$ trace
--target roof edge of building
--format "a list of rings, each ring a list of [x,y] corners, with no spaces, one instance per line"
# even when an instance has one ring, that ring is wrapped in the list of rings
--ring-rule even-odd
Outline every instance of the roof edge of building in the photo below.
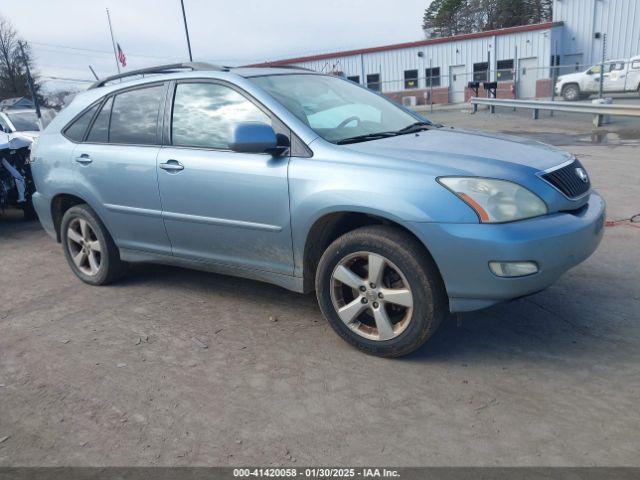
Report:
[[[248,65],[246,67],[265,67],[285,65],[310,61],[364,54],[430,45],[450,42],[455,41],[461,41],[473,39],[531,31],[543,30],[563,26],[565,22],[559,21],[554,22],[549,22],[511,27],[506,28],[439,38],[427,39],[418,41],[401,43],[382,46],[342,51],[330,53],[306,56],[256,63]]]

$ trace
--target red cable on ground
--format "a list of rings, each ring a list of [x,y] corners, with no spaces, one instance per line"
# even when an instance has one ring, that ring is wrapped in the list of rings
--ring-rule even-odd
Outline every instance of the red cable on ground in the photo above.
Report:
[[[636,228],[640,228],[640,212],[626,219],[614,220],[605,220],[605,227],[613,227],[617,226],[622,225],[630,226]]]

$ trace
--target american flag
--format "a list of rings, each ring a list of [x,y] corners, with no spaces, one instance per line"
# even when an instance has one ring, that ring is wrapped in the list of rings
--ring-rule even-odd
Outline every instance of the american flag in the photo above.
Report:
[[[126,67],[126,57],[118,42],[117,47],[117,55],[118,59],[122,66],[122,67]]]

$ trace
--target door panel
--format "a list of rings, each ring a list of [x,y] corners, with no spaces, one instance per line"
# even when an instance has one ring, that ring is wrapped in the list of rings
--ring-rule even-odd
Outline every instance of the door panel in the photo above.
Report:
[[[626,62],[612,62],[605,65],[605,72],[603,80],[603,90],[606,92],[623,92],[625,89],[625,84],[627,73],[627,67]]]
[[[173,255],[287,274],[293,273],[287,176],[288,157],[279,158],[263,155],[168,147],[162,149],[158,157],[158,165],[174,160],[185,168],[179,171],[158,170],[159,185],[162,197],[164,222],[173,247]]]
[[[156,162],[159,146],[129,146],[89,144],[79,144],[74,151],[77,178],[82,189],[88,192],[97,207],[102,209],[101,215],[110,229],[116,243],[120,247],[170,254],[170,246],[161,216],[161,208],[157,182]]]
[[[172,113],[170,121],[173,146],[162,147],[158,157],[158,183],[162,200],[164,221],[175,256],[291,275],[293,271],[293,258],[291,238],[287,171],[289,156],[276,157],[266,154],[235,153],[229,150],[230,131],[237,122],[252,121],[273,124],[271,116],[242,93],[231,87],[214,82],[178,82],[175,90]]]
[[[169,254],[171,249],[164,226],[158,188],[156,162],[159,150],[158,119],[166,92],[166,84],[154,85],[125,90],[107,98],[84,135],[85,142],[78,145],[74,152],[74,161],[79,185],[107,225],[119,247]]]

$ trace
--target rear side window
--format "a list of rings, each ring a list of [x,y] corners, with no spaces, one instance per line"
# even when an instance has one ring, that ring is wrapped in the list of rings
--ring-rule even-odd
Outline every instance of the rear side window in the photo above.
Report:
[[[64,133],[68,138],[76,142],[81,142],[83,139],[86,131],[93,117],[99,106],[99,103],[90,108],[81,115],[70,125],[66,129]]]
[[[108,143],[109,123],[113,100],[110,97],[105,103],[95,120],[87,137],[86,141],[94,143]]]
[[[164,91],[164,85],[150,87],[124,92],[116,95],[113,102],[109,132],[109,143],[148,145],[157,143],[157,130],[159,109]]]
[[[181,83],[176,86],[173,111],[172,126],[172,144],[179,146],[204,147],[228,150],[232,128],[236,123],[251,121],[272,124],[271,119],[251,101],[233,89],[222,85],[210,83]]]

